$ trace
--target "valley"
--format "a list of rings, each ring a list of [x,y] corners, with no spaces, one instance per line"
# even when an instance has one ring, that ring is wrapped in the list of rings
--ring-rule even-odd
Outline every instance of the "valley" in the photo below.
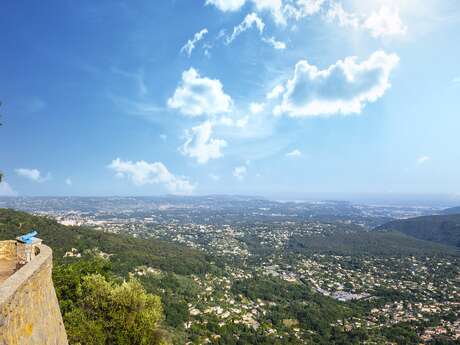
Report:
[[[0,236],[5,239],[34,226],[54,251],[57,270],[96,258],[110,263],[112,275],[138,279],[149,293],[160,296],[164,312],[163,327],[175,344],[355,344],[382,344],[457,343],[460,338],[460,258],[458,248],[416,238],[387,225],[396,219],[400,222],[419,216],[441,212],[439,208],[400,207],[380,207],[339,202],[309,203],[282,203],[252,198],[220,197],[188,199],[175,197],[168,199],[67,199],[61,208],[56,205],[57,200],[19,200],[1,200],[10,207],[20,208],[38,216],[10,210],[0,210]]]

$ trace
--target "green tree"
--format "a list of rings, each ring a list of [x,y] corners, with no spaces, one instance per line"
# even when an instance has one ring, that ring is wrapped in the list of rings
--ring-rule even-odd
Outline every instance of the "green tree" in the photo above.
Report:
[[[70,342],[74,344],[96,345],[105,344],[107,339],[104,331],[103,324],[98,320],[90,320],[86,314],[85,311],[79,308],[76,308],[64,315],[64,321],[66,329]]]
[[[161,331],[160,326],[163,320],[163,311],[160,297],[146,292],[141,283],[137,279],[121,282],[121,278],[117,278],[110,272],[110,263],[105,260],[96,258],[91,260],[83,260],[67,265],[56,265],[53,274],[53,278],[70,344],[82,344],[96,345],[113,344],[154,345],[167,344],[165,333]]]
[[[103,328],[106,332],[107,342],[113,344],[132,344],[147,345],[158,343],[157,334],[158,323],[162,320],[163,315],[160,297],[146,293],[143,287],[139,281],[133,279],[120,285],[106,280],[102,275],[96,274],[85,277],[82,287],[83,297],[81,301],[81,306],[87,313],[91,319],[100,320],[103,324]]]

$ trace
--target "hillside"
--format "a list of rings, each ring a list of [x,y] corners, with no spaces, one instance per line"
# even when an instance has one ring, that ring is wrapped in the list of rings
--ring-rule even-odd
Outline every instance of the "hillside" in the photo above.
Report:
[[[450,215],[426,216],[394,221],[385,224],[375,229],[377,230],[395,230],[418,239],[439,243],[452,246],[460,247],[460,214],[454,214]]]
[[[206,255],[201,252],[182,246],[154,239],[141,239],[123,235],[106,233],[83,227],[74,227],[64,226],[49,218],[33,216],[29,214],[8,209],[0,209],[0,240],[12,239],[21,234],[28,232],[32,229],[36,229],[45,243],[53,249],[54,260],[62,264],[64,253],[74,247],[80,252],[97,248],[105,253],[112,254],[111,261],[116,272],[125,275],[135,267],[143,265],[159,268],[165,271],[180,274],[202,274],[215,269]]]
[[[371,232],[373,231],[348,234],[341,233],[330,236],[313,236],[309,237],[293,236],[289,242],[288,250],[298,253],[317,253],[339,255],[372,255],[385,257],[392,256],[425,255],[454,255],[458,254],[455,248],[411,237],[399,232],[390,231],[380,232]]]
[[[460,206],[456,207],[454,207],[446,209],[445,209],[441,212],[444,216],[445,215],[460,214]]]

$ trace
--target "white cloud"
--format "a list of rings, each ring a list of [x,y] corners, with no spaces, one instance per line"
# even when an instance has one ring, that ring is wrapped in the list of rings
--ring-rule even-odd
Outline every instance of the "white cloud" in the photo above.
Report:
[[[209,43],[204,43],[203,45],[204,55],[208,58],[212,57],[211,56],[211,50],[213,47],[213,45]]]
[[[287,82],[281,104],[274,108],[274,115],[285,114],[295,117],[341,114],[360,113],[366,103],[374,102],[383,96],[386,91],[391,85],[389,81],[390,73],[399,62],[399,57],[395,54],[387,54],[382,51],[376,51],[365,61],[358,63],[356,57],[350,57],[340,61],[324,70],[320,70],[315,66],[311,65],[305,60],[299,61],[296,65],[293,78]]]
[[[263,111],[265,106],[266,105],[262,103],[252,102],[249,107],[251,113],[253,114],[257,114]]]
[[[6,181],[2,181],[1,183],[0,181],[0,196],[17,196],[17,192],[13,190],[13,189]]]
[[[207,0],[205,5],[213,5],[220,10],[224,12],[237,11],[241,9],[245,4],[251,2],[257,12],[269,12],[272,16],[276,24],[281,25],[285,25],[288,19],[300,20],[302,18],[316,14],[320,11],[323,4],[326,3],[326,0],[252,0]]]
[[[197,159],[197,162],[201,164],[206,163],[211,159],[216,159],[223,156],[221,150],[228,145],[225,140],[211,138],[212,130],[212,125],[210,121],[207,121],[202,124],[191,129],[186,132],[187,139],[183,146],[179,150],[183,154]]]
[[[286,49],[286,45],[284,42],[276,40],[274,37],[271,37],[267,38],[265,36],[262,40],[273,47],[274,48],[278,50],[282,50]]]
[[[261,18],[255,13],[249,13],[239,25],[234,27],[232,34],[226,38],[225,42],[227,45],[229,44],[234,40],[241,34],[251,28],[255,25],[255,26],[261,35],[262,34],[264,29],[265,25]]]
[[[294,20],[299,20],[305,17],[313,15],[319,12],[322,6],[325,2],[325,0],[297,0],[295,4],[286,4],[284,7],[284,12],[286,17],[296,19]]]
[[[161,140],[166,141],[167,139],[167,135],[165,134],[160,134],[159,136]]]
[[[188,40],[186,44],[181,48],[181,52],[184,53],[185,53],[190,57],[193,50],[194,50],[196,43],[197,43],[204,38],[204,37],[208,32],[209,31],[205,28],[200,31],[196,33],[195,33],[193,38]]]
[[[256,7],[257,11],[265,11],[265,10],[269,11],[272,15],[275,21],[275,23],[280,24],[285,24],[286,20],[283,13],[283,5],[282,0],[252,0]]]
[[[219,80],[202,77],[193,67],[182,73],[182,81],[175,91],[173,96],[167,100],[167,104],[169,108],[178,109],[182,114],[190,116],[213,115],[225,113],[229,112],[232,105],[232,98],[224,93],[222,84]]]
[[[302,154],[300,150],[296,149],[293,150],[293,151],[286,153],[286,156],[289,157],[300,157]]]
[[[379,37],[390,36],[405,35],[407,31],[407,27],[403,24],[398,12],[387,7],[383,5],[378,12],[374,11],[364,22],[362,26],[370,31],[373,37]]]
[[[431,157],[429,156],[423,155],[417,158],[417,164],[419,164],[420,165],[425,163],[431,160]]]
[[[248,116],[246,116],[236,119],[231,118],[227,116],[223,116],[219,118],[219,123],[225,126],[231,127],[242,128],[243,128],[248,124],[249,120]]]
[[[214,181],[218,181],[220,180],[220,176],[211,173],[210,175],[209,173],[209,177]]]
[[[342,4],[340,3],[333,2],[330,7],[326,14],[326,18],[331,21],[335,21],[336,20],[341,27],[345,27],[358,28],[360,25],[360,21],[358,17],[354,14],[348,12],[344,10]]]
[[[280,84],[276,86],[266,95],[267,100],[268,99],[275,99],[279,97],[285,90],[283,85]]]
[[[454,77],[452,81],[452,82],[456,84],[456,83],[460,83],[460,76],[456,77]]]
[[[383,6],[377,11],[373,11],[368,17],[360,16],[354,13],[348,12],[344,9],[340,3],[333,2],[327,12],[325,17],[330,21],[337,21],[340,27],[349,27],[355,29],[362,28],[360,29],[368,30],[373,37],[378,38],[392,36],[404,36],[407,32],[407,26],[403,24],[398,11],[395,9],[391,9],[387,6]]]
[[[110,162],[112,163],[107,167],[116,172],[116,176],[120,178],[127,178],[132,181],[135,185],[140,186],[148,184],[163,184],[171,194],[191,194],[195,187],[187,178],[173,175],[162,162],[149,163],[143,160],[135,162],[128,161],[124,161],[118,158]]]
[[[233,176],[239,180],[242,181],[246,175],[247,173],[247,167],[245,166],[237,166],[239,167],[235,167],[233,171]]]
[[[19,176],[24,177],[32,181],[37,182],[44,182],[50,179],[51,177],[49,173],[48,172],[47,176],[42,176],[41,172],[37,169],[17,168],[19,169],[15,169],[16,174]]]
[[[66,178],[65,183],[66,185],[71,186],[73,185],[73,180],[72,182],[71,178]]]
[[[213,5],[223,12],[232,11],[236,11],[238,10],[245,4],[246,0],[206,0],[206,5]]]

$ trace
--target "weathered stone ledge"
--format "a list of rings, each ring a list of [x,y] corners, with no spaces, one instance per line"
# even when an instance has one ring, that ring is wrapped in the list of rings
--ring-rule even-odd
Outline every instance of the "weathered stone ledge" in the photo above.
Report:
[[[68,345],[67,339],[61,315],[52,280],[52,250],[45,245],[38,245],[39,254],[0,284],[0,345]]]
[[[48,246],[44,245],[40,245],[38,249],[40,251],[38,255],[33,260],[22,267],[13,274],[3,282],[0,286],[0,306],[1,306],[8,302],[8,301],[20,287],[24,285],[27,281],[31,277],[45,265],[46,265],[48,261],[52,261],[52,250]]]

